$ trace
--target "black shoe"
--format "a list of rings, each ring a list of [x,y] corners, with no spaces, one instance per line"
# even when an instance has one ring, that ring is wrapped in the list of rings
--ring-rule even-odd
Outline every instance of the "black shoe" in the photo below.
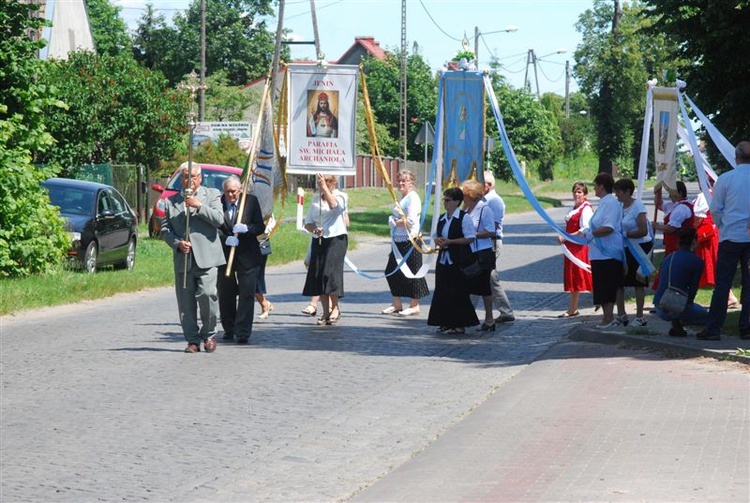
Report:
[[[234,339],[234,334],[224,333],[222,340],[227,341],[233,341]]]
[[[705,330],[703,330],[697,334],[696,337],[699,340],[709,340],[714,341],[721,340],[721,338],[719,334],[713,334],[709,333]]]
[[[516,320],[514,315],[502,315],[495,318],[495,322],[498,323],[512,322]]]
[[[680,329],[672,327],[669,331],[668,335],[671,337],[687,337],[687,333],[684,329]]]
[[[741,339],[746,340],[750,339],[750,328],[743,328],[745,329],[740,329],[739,335]]]
[[[241,338],[237,339],[237,344],[248,344],[249,340],[248,338]]]

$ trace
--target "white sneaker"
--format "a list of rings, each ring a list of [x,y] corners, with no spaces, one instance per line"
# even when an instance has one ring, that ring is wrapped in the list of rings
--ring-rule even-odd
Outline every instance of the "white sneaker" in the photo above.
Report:
[[[398,313],[399,316],[406,316],[417,315],[421,312],[419,307],[410,307],[405,309],[404,309],[399,312]]]
[[[621,326],[621,322],[620,322],[616,319],[615,319],[610,322],[606,324],[599,324],[595,326],[596,329],[603,330],[615,329]]]
[[[642,327],[647,325],[647,321],[643,318],[635,318],[630,324],[631,327]]]
[[[396,314],[400,312],[401,312],[401,310],[396,308],[392,305],[391,305],[381,311],[381,314]]]

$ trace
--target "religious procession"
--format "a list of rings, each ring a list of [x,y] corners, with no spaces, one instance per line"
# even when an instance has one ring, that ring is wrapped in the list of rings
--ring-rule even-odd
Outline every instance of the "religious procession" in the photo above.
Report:
[[[686,83],[677,80],[672,87],[656,87],[656,80],[648,82],[639,175],[636,181],[601,172],[592,180],[577,181],[570,190],[574,204],[563,223],[552,220],[531,189],[506,131],[502,112],[488,75],[464,60],[440,73],[434,152],[422,187],[413,171],[401,168],[393,179],[381,160],[364,72],[357,66],[320,62],[286,65],[275,121],[268,76],[254,141],[243,177],[231,177],[207,199],[201,193],[199,164],[188,161],[183,167],[183,184],[192,190],[175,196],[160,233],[175,251],[175,271],[183,274],[183,287],[177,286],[178,305],[188,353],[216,350],[218,319],[223,329],[222,341],[250,344],[256,299],[266,319],[274,305],[264,297],[270,288],[264,274],[272,236],[282,222],[273,217],[274,202],[286,193],[291,175],[313,176],[316,188],[307,209],[303,210],[304,190],[298,193],[297,230],[310,235],[306,276],[299,292],[306,306],[303,310],[320,328],[346,324],[345,270],[388,286],[381,315],[400,317],[422,317],[438,336],[456,336],[495,331],[497,326],[517,320],[501,279],[505,202],[495,189],[494,173],[486,164],[486,106],[492,111],[503,151],[517,183],[534,212],[558,235],[565,292],[570,292],[570,305],[559,318],[578,317],[581,293],[589,293],[602,318],[595,328],[604,331],[627,327],[646,327],[650,314],[670,322],[669,336],[685,338],[688,326],[699,327],[698,340],[718,340],[728,309],[740,309],[739,336],[750,339],[750,289],[743,274],[742,300],[732,295],[731,284],[737,264],[747,272],[748,214],[750,207],[739,169],[718,177],[699,148],[684,102],[704,124],[730,164],[742,167],[750,162],[750,142],[742,141],[734,149],[685,93]],[[391,246],[380,275],[347,259],[350,206],[343,179],[356,175],[356,116],[358,96],[362,96],[373,164],[394,204],[387,217]],[[691,202],[684,184],[678,177],[675,156],[678,137],[690,146],[701,191]],[[655,214],[650,218],[642,201],[649,155],[653,155],[657,176],[654,193]],[[699,288],[715,287],[709,308],[694,302]],[[635,310],[632,320],[626,310],[626,288],[634,290]],[[663,238],[664,252],[658,269],[653,263],[653,252]],[[654,293],[654,306],[645,306],[646,289]],[[595,208],[588,199],[590,185],[597,200]],[[432,293],[426,279],[434,273]],[[653,129],[653,152],[648,149]]]

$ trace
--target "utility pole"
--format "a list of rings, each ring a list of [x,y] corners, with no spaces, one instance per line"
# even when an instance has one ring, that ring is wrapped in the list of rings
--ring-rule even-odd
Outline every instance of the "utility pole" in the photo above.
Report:
[[[565,69],[565,78],[566,76],[565,85],[565,117],[568,118],[570,117],[570,94],[569,90],[570,84],[570,69],[569,60],[566,60]]]
[[[406,26],[406,0],[402,0],[401,27],[401,74],[400,85],[401,107],[399,119],[399,134],[402,141],[402,147],[401,152],[404,164],[407,159],[408,134],[407,111],[407,49]]]
[[[205,82],[206,74],[206,0],[201,0],[201,62],[200,75],[199,106],[198,121],[201,122],[204,120],[205,106],[205,92],[206,86]]]
[[[478,69],[479,61],[478,53],[479,43],[479,39],[480,33],[479,28],[475,26],[474,39],[474,54],[477,67]]]
[[[534,74],[536,88],[536,92],[538,100],[541,100],[540,91],[538,80],[537,65],[537,57],[534,49],[530,49],[533,62]]]
[[[323,57],[320,46],[320,41],[318,31],[317,19],[316,15],[315,2],[314,0],[310,0],[311,11],[313,28],[314,34],[314,39],[316,55],[316,60],[321,60]]]
[[[278,81],[278,75],[280,63],[280,52],[282,43],[283,31],[283,25],[285,4],[285,0],[279,0],[279,5],[278,18],[273,59],[272,66],[272,87],[273,93],[272,95],[273,101],[277,101],[279,92]]]

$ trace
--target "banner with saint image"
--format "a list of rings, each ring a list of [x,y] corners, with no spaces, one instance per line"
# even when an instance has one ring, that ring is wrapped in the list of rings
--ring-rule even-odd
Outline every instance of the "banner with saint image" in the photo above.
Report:
[[[675,190],[677,178],[676,159],[676,143],[678,134],[679,118],[677,92],[675,88],[655,87],[652,89],[653,97],[653,139],[654,153],[657,181],[662,182],[667,188]]]
[[[359,67],[355,65],[340,65],[294,64],[287,67],[288,80],[289,140],[287,173],[296,174],[312,174],[319,173],[339,175],[354,175],[356,167],[356,148],[355,144],[356,112]]]
[[[483,153],[485,117],[484,108],[484,86],[482,73],[469,71],[446,71],[442,74],[444,94],[441,104],[445,111],[444,184],[450,184],[456,181],[461,182],[470,178],[482,180],[483,168]]]

